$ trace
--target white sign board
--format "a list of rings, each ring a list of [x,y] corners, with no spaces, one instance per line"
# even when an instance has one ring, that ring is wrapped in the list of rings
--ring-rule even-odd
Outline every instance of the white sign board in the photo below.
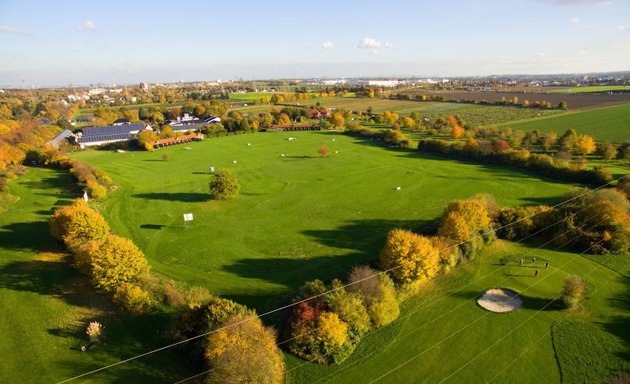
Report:
[[[183,217],[185,222],[192,221],[193,219],[193,214],[191,213],[186,213],[182,215],[184,216]]]
[[[214,173],[215,172],[215,168],[216,167],[212,166],[210,168],[210,173]]]

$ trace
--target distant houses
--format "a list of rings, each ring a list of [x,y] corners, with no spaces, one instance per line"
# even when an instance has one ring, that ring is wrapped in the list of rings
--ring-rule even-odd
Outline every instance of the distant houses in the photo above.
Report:
[[[175,120],[169,120],[164,124],[169,126],[175,131],[191,131],[205,129],[207,126],[221,122],[221,118],[213,116],[209,116],[203,119],[197,118],[185,112],[183,115],[179,117]]]

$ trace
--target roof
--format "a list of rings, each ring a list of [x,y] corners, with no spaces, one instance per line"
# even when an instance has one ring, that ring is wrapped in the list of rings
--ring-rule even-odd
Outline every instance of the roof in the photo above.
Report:
[[[140,131],[146,126],[142,123],[135,123],[133,124],[113,125],[107,126],[93,127],[89,127],[83,128],[83,132],[82,137],[84,138],[87,136],[96,136],[118,134],[122,134],[129,135],[130,132],[135,131]]]
[[[122,118],[116,120],[111,124],[116,125],[125,124],[129,124],[131,123],[130,120]]]
[[[77,139],[77,143],[81,144],[82,143],[102,142],[106,141],[125,140],[129,138],[129,132],[122,132],[124,133],[119,133],[105,134],[85,136],[81,137]]]
[[[63,139],[72,134],[72,131],[66,129],[50,141],[52,143],[56,143]]]

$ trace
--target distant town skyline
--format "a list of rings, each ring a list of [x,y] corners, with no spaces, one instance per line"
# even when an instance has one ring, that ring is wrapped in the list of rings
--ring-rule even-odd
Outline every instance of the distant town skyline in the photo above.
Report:
[[[0,0],[0,86],[51,86],[151,82],[323,77],[482,76],[486,75],[606,72],[630,70],[630,0],[510,0],[418,2],[392,1],[321,1],[317,3],[237,1],[225,2],[179,1],[126,2],[116,1],[93,3],[70,1],[47,2]]]

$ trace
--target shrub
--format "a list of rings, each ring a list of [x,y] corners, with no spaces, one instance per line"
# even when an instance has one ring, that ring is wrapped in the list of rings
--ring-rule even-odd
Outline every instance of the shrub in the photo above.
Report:
[[[87,203],[82,199],[76,199],[72,204],[58,209],[54,212],[51,218],[50,225],[51,235],[58,240],[62,240],[71,247],[73,242],[94,241],[100,242],[105,239],[110,230],[109,226],[101,215],[89,207]]]
[[[320,157],[324,158],[328,157],[329,153],[330,153],[330,149],[326,146],[321,146],[318,150]]]
[[[283,356],[275,341],[276,335],[272,329],[264,326],[259,319],[243,314],[231,316],[219,325],[224,328],[207,336],[207,345],[205,349],[205,357],[211,369],[208,382],[215,383],[245,383],[278,384],[283,383],[285,370]]]
[[[89,195],[90,196],[95,199],[101,199],[105,197],[107,193],[107,192],[106,188],[102,185],[93,177],[89,177],[86,182],[86,185],[87,191]]]
[[[229,171],[225,169],[220,169],[213,174],[209,187],[210,192],[214,199],[222,200],[229,199],[235,197],[238,193],[240,189],[240,184],[236,178]]]
[[[400,312],[396,297],[396,293],[394,285],[390,278],[384,274],[378,274],[378,272],[366,266],[357,266],[351,271],[348,281],[348,291],[358,293],[362,295],[364,304],[370,317],[373,327],[378,328],[387,324],[395,320],[398,316]]]
[[[124,309],[134,314],[139,314],[144,313],[151,308],[152,304],[150,294],[135,284],[123,283],[116,288],[113,298],[113,301],[118,304]]]
[[[149,266],[142,252],[131,240],[115,235],[108,235],[106,239],[100,246],[91,261],[91,269],[92,279],[96,287],[102,289],[107,292],[114,292],[125,283],[131,283],[136,282],[145,274],[149,273]]]
[[[582,301],[586,295],[587,282],[583,278],[574,275],[566,276],[561,298],[567,309],[573,309],[577,308]]]
[[[180,312],[176,315],[171,327],[168,332],[171,339],[175,341],[181,341],[202,334],[207,333],[219,327],[231,317],[236,315],[255,316],[256,312],[244,306],[227,299],[211,296],[210,299],[200,305],[194,305],[183,307]],[[207,339],[201,338],[192,341],[186,344],[186,348],[192,360],[201,363],[204,355]]]
[[[340,288],[335,291],[325,295],[323,299],[329,310],[338,315],[340,319],[347,323],[350,337],[356,336],[359,337],[366,333],[370,328],[370,318],[363,303],[363,297],[356,292],[349,292],[345,289],[341,288],[341,281],[335,280],[332,284],[332,288]]]

